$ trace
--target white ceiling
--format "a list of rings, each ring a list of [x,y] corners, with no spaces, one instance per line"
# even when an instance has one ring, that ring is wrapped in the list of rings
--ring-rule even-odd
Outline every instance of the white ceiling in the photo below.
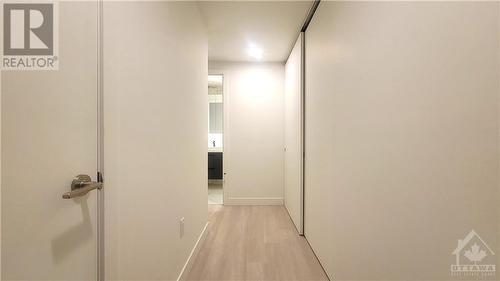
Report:
[[[207,26],[209,43],[209,61],[265,61],[282,62],[286,60],[312,4],[312,1],[202,1],[198,3]],[[260,59],[256,58],[261,51],[262,55]]]

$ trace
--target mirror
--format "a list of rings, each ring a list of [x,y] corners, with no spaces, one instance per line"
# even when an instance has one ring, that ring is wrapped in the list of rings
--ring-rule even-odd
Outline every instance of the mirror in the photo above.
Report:
[[[209,105],[209,120],[208,145],[209,151],[222,151],[223,145],[223,75],[208,75],[208,91],[209,99],[208,97]]]

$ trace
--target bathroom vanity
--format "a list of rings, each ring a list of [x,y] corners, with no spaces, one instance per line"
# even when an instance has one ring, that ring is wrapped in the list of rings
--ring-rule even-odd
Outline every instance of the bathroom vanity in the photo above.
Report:
[[[213,180],[222,180],[223,178],[223,152],[221,151],[209,151],[208,154],[208,179]]]

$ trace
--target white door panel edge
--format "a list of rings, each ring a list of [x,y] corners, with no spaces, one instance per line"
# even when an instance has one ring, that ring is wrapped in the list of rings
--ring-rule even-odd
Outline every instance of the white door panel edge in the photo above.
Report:
[[[299,234],[303,234],[303,156],[304,152],[303,147],[303,107],[304,103],[303,78],[303,61],[304,33],[300,33],[285,66],[285,83],[284,114],[284,140],[286,149],[284,151],[284,204]]]

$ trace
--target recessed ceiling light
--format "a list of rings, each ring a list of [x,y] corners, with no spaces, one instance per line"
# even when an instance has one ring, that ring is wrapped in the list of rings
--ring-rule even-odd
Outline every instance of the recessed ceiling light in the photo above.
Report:
[[[263,51],[262,49],[253,44],[251,44],[247,50],[249,57],[255,60],[260,60],[262,59]]]

